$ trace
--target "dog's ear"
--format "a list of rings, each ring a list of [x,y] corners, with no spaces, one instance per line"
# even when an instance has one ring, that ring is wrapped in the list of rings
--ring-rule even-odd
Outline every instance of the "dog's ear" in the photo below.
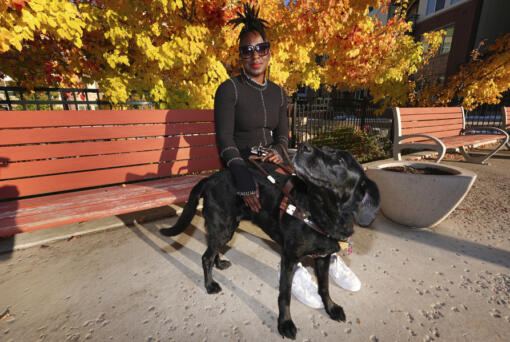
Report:
[[[363,227],[367,227],[375,220],[381,201],[379,191],[376,184],[367,177],[365,175],[360,182],[357,190],[363,197],[358,208],[354,213],[354,217],[357,224]]]

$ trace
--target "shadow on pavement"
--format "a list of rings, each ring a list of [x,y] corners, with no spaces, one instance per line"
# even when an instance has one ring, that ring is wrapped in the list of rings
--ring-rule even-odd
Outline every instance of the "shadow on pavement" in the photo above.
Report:
[[[472,257],[483,261],[507,267],[510,267],[510,252],[502,249],[481,244],[461,239],[451,236],[440,234],[429,229],[425,229],[411,228],[400,225],[389,220],[382,215],[379,215],[374,224],[377,232],[383,233],[397,237],[403,240],[411,240],[422,244],[460,254],[466,256]]]
[[[159,236],[158,229],[151,225],[148,227],[142,227],[148,230],[152,237],[141,230],[136,224],[129,226],[133,233],[164,258],[178,269],[198,286],[205,294],[205,289],[203,283],[203,275],[199,274],[188,267],[172,256],[173,252],[177,251],[191,261],[195,263],[201,268],[201,254],[170,238]],[[259,318],[262,322],[267,320],[267,312],[273,312],[275,308],[269,308],[249,294],[244,291],[216,269],[214,269],[214,277],[222,286],[227,287],[241,299]],[[251,257],[231,248],[229,253],[235,261],[235,263],[244,267],[271,286],[276,286],[276,270],[258,261]],[[203,243],[205,253],[205,234],[194,226],[189,226],[181,236],[186,236],[186,242],[192,237]],[[162,247],[152,240],[156,238],[167,246]]]

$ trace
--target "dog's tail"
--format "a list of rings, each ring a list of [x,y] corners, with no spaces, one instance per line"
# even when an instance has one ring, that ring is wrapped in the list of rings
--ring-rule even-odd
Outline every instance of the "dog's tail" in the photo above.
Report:
[[[198,204],[203,191],[209,178],[203,179],[193,187],[188,200],[185,206],[181,215],[175,225],[171,227],[159,229],[161,234],[167,236],[174,236],[179,234],[183,232],[189,225],[195,215]]]

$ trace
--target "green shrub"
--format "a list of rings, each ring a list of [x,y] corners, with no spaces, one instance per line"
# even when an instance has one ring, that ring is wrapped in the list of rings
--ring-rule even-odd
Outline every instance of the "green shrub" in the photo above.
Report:
[[[325,133],[324,133],[310,141],[311,144],[319,147],[326,146],[337,149],[346,150],[352,153],[357,158],[360,163],[364,163],[376,160],[385,159],[391,157],[391,143],[388,138],[372,136],[365,131],[351,127],[341,127]]]

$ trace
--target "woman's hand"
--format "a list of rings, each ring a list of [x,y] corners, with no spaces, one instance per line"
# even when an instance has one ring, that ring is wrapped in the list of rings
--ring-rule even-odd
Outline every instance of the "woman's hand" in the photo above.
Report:
[[[278,164],[282,163],[282,160],[277,152],[273,151],[269,151],[262,159],[263,162],[267,162],[268,161],[273,163]]]
[[[259,199],[259,189],[257,184],[256,189],[256,194],[244,195],[242,197],[246,206],[248,206],[253,212],[257,213],[261,210],[261,205]]]

